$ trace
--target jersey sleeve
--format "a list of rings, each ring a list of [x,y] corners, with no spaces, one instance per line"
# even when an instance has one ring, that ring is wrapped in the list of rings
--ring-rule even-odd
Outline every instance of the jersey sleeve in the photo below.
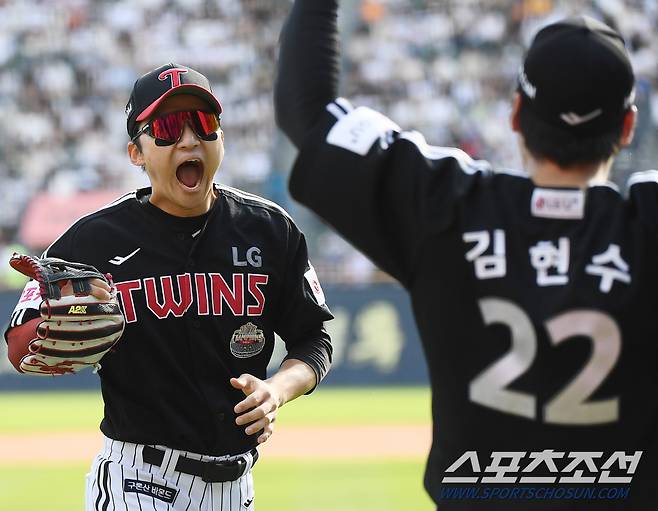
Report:
[[[419,132],[406,132],[384,115],[365,107],[354,108],[343,98],[327,105],[327,111],[307,138],[295,163],[291,177],[290,188],[293,197],[325,219],[341,234],[382,268],[408,287],[413,279],[414,268],[420,249],[428,235],[445,229],[453,223],[457,200],[466,193],[482,172],[490,170],[487,163],[473,160],[460,149],[429,146]]]
[[[627,183],[629,198],[635,213],[646,227],[656,236],[658,236],[658,170],[649,170],[642,172],[637,172],[630,175]]]
[[[334,319],[325,302],[325,297],[314,269],[308,258],[307,247],[303,234],[290,222],[288,236],[288,262],[281,295],[279,299],[279,306],[275,329],[286,345],[287,353],[286,359],[298,359],[308,364],[316,372],[316,381],[318,385],[330,368],[332,353],[331,340],[323,325],[325,321]]]

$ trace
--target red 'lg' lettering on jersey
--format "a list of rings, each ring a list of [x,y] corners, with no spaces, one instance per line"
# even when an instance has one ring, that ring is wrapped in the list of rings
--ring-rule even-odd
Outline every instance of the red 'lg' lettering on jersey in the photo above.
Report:
[[[137,317],[134,303],[132,297],[132,291],[141,289],[141,284],[140,280],[132,280],[128,281],[120,282],[115,283],[118,295],[122,303],[125,317],[127,323],[132,323],[136,321]]]
[[[176,317],[182,317],[184,313],[188,310],[192,302],[192,292],[191,277],[189,273],[181,275],[177,275],[178,289],[181,302],[177,302],[174,297],[172,276],[162,276],[160,279],[163,297],[163,303],[159,304],[155,286],[155,278],[145,278],[144,280],[147,302],[147,307],[160,319],[164,319],[171,313]]]

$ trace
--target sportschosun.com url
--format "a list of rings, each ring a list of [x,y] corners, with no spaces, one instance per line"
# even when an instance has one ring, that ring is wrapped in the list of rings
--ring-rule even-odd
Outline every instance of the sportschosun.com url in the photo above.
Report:
[[[518,488],[484,487],[468,487],[442,486],[440,494],[440,500],[620,500],[627,499],[630,493],[630,487],[604,487],[600,488],[566,487],[526,487]]]

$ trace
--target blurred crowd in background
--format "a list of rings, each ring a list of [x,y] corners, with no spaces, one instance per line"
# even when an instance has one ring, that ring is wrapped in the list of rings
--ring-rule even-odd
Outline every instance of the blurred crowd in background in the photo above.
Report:
[[[312,259],[323,281],[362,283],[385,279],[366,259],[288,198],[286,177],[294,157],[293,149],[275,127],[272,106],[272,85],[275,69],[277,40],[290,0],[0,0],[0,201],[0,289],[23,285],[4,262],[15,249],[37,254],[61,233],[57,231],[34,237],[35,228],[51,229],[44,216],[29,215],[29,209],[54,197],[64,209],[100,191],[117,196],[148,183],[141,170],[131,165],[126,155],[125,103],[137,76],[168,61],[188,65],[207,74],[224,108],[222,123],[226,138],[226,157],[216,180],[273,199],[288,209],[307,232]],[[510,99],[524,48],[535,31],[546,22],[575,13],[588,13],[616,27],[626,38],[638,79],[639,128],[634,146],[621,155],[613,176],[621,185],[629,171],[656,168],[658,112],[657,62],[658,48],[658,1],[652,0],[345,0],[340,22],[344,35],[342,92],[354,103],[380,109],[406,129],[420,130],[431,144],[460,147],[476,158],[490,159],[497,167],[520,168],[515,139],[507,126]],[[65,221],[67,227],[78,215]]]

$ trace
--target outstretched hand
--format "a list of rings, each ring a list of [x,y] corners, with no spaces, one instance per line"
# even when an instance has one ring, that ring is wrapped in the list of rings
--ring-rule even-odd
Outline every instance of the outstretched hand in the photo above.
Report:
[[[246,397],[233,408],[238,415],[235,421],[238,425],[249,425],[244,429],[247,435],[261,433],[257,439],[258,443],[264,443],[272,435],[277,412],[281,402],[281,396],[274,385],[249,374],[243,374],[236,378],[231,378],[230,383],[233,387],[242,391]]]

